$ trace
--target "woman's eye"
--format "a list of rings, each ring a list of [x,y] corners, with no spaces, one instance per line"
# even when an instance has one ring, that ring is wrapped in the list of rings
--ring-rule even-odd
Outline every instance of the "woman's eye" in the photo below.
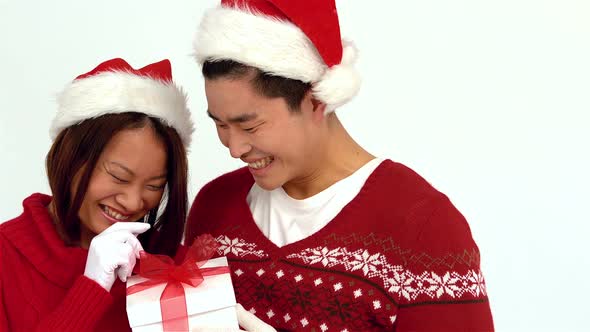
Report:
[[[155,185],[148,185],[148,189],[154,191],[160,191],[164,189],[165,187],[165,185],[159,185],[161,186]]]
[[[117,182],[122,183],[127,183],[130,182],[126,180],[116,176],[116,175],[109,173]]]

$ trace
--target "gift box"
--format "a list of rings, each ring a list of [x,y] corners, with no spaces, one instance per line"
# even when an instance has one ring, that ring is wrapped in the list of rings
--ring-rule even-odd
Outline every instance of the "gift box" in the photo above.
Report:
[[[143,254],[140,260],[140,274],[127,279],[127,313],[130,325],[133,331],[139,332],[166,331],[190,331],[196,328],[225,328],[233,330],[239,329],[235,308],[236,301],[227,260],[225,257],[203,260],[195,260],[202,257],[203,248],[198,246],[199,241],[195,241],[196,245],[192,246],[184,263],[179,266],[174,265],[170,257]],[[189,254],[192,248],[193,255]]]

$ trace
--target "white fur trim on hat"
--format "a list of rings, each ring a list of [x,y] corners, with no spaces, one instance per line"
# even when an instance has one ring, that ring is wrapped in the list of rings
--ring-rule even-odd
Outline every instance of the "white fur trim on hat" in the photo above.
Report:
[[[325,63],[310,39],[293,23],[264,15],[245,8],[229,8],[220,6],[207,11],[202,20],[193,44],[197,61],[201,64],[206,61],[231,60],[258,68],[264,72],[279,76],[298,80],[312,84],[314,96],[326,104],[328,112],[354,98],[360,87],[360,77],[354,67],[357,52],[352,44],[344,42],[343,57],[341,63],[330,68]]]
[[[171,82],[165,82],[148,77],[120,71],[113,71],[109,72],[103,72],[96,75],[74,81],[66,87],[58,97],[58,110],[50,128],[50,136],[54,140],[61,130],[91,118],[95,118],[107,114],[131,112],[137,112],[161,119],[164,123],[177,131],[187,149],[190,145],[191,137],[194,127],[186,102],[187,97],[180,87]]]

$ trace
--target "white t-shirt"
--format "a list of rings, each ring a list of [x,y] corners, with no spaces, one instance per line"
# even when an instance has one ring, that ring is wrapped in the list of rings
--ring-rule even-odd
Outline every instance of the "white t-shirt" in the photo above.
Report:
[[[311,197],[301,200],[291,198],[282,187],[269,191],[262,189],[255,183],[249,192],[247,199],[254,220],[264,235],[277,246],[281,247],[305,238],[318,231],[326,225],[358,194],[368,178],[379,165],[383,162],[383,158],[375,158],[347,177],[335,183],[321,192]]]

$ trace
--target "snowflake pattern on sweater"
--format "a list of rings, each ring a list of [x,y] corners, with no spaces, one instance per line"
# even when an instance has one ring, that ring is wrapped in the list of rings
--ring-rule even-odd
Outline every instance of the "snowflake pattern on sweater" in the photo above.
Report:
[[[344,247],[338,247],[332,250],[325,247],[317,247],[310,249],[306,249],[302,252],[289,255],[285,258],[299,259],[304,263],[311,266],[316,265],[327,268],[342,265],[346,271],[361,271],[363,276],[372,279],[378,279],[389,292],[413,301],[419,300],[442,299],[444,294],[453,299],[469,298],[468,294],[475,298],[486,295],[485,281],[481,270],[469,270],[464,274],[454,271],[446,271],[442,274],[432,271],[423,271],[419,273],[414,273],[405,269],[400,265],[393,265],[388,262],[386,256],[380,253],[371,254],[365,249],[361,249],[351,252]],[[257,246],[238,238],[231,239],[224,235],[216,239],[219,244],[218,254],[226,256],[230,253],[239,257],[253,255],[260,259],[269,256],[261,250],[253,250]],[[285,273],[278,270],[277,277],[281,278]],[[256,273],[260,275],[265,272],[261,270]],[[235,271],[238,276],[244,272]],[[321,284],[321,279],[313,283]]]
[[[445,294],[454,299],[470,297],[465,295],[469,294],[476,298],[485,294],[485,284],[481,271],[469,270],[464,274],[454,271],[445,271],[443,276],[434,271],[425,271],[414,273],[405,269],[400,265],[393,265],[388,262],[386,256],[380,253],[371,254],[365,249],[361,249],[351,252],[345,248],[329,249],[325,247],[319,247],[312,249],[307,249],[300,253],[287,256],[287,258],[299,258],[306,264],[313,265],[317,264],[327,268],[338,265],[342,265],[346,271],[362,271],[362,275],[370,279],[378,279],[388,292],[413,301],[419,300],[440,299]]]
[[[352,323],[351,328],[367,328],[364,324],[354,325],[355,320],[373,316],[372,320],[380,317],[379,327],[383,328],[392,327],[397,317],[391,309],[399,304],[393,299],[400,298],[407,300],[406,305],[414,305],[433,300],[461,300],[465,301],[482,300],[486,295],[485,283],[481,270],[469,269],[464,273],[452,270],[441,272],[424,269],[420,271],[409,271],[399,264],[391,264],[385,254],[379,252],[373,253],[366,249],[349,250],[345,247],[329,248],[325,246],[319,246],[288,255],[282,261],[290,268],[286,268],[281,264],[271,264],[269,269],[233,268],[234,282],[241,285],[252,285],[246,297],[238,295],[238,299],[247,298],[256,299],[246,309],[271,321],[281,320],[295,330],[306,329],[321,331],[329,331],[330,318],[312,327],[308,316],[321,315],[315,308],[323,308],[333,317],[338,317],[340,321]],[[248,243],[243,239],[220,234],[216,239],[219,245],[218,254],[227,256],[230,261],[237,262],[236,259],[254,259],[263,262],[270,256],[253,243]],[[292,310],[283,312],[273,308],[273,304],[286,295]],[[361,299],[370,304],[371,313],[357,313],[368,310],[358,306]],[[311,272],[306,273],[308,268],[312,271],[333,271],[334,275]],[[353,282],[354,278],[364,278],[374,283]],[[385,300],[380,292],[388,295]],[[354,331],[346,328],[341,331]],[[322,297],[322,292],[329,295]]]

